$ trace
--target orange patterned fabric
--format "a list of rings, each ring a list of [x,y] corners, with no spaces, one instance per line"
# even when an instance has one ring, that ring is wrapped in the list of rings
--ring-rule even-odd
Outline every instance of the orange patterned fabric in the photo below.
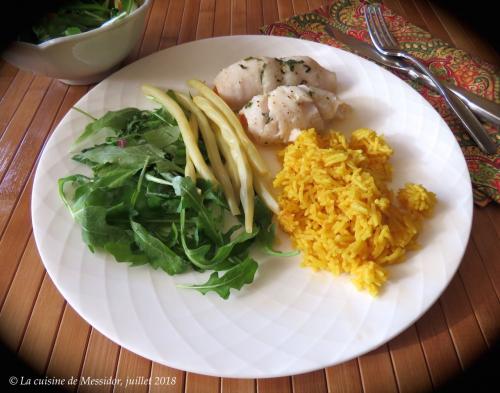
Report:
[[[446,80],[500,104],[500,74],[499,69],[454,47],[443,41],[433,37],[426,31],[410,23],[386,7],[382,6],[384,16],[388,23],[391,31],[402,47],[416,57],[420,59],[436,74]],[[370,42],[365,22],[363,9],[366,1],[354,0],[338,0],[332,4],[303,15],[294,16],[287,20],[262,27],[261,31],[265,34],[295,37],[323,43],[350,51],[348,47],[335,40],[330,32],[333,27],[362,41]],[[463,151],[471,176],[476,204],[483,206],[492,200],[500,203],[500,134],[493,125],[484,124],[497,144],[497,155],[487,155],[482,153],[467,134],[454,114],[450,112],[444,99],[431,89],[396,71],[392,71],[417,90],[431,103],[445,120],[456,137]]]

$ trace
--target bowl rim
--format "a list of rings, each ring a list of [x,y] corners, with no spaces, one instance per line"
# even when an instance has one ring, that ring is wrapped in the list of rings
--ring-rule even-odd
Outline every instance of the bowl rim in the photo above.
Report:
[[[142,4],[134,10],[129,14],[122,18],[112,23],[106,24],[106,22],[102,25],[98,27],[88,31],[68,36],[56,37],[38,44],[34,44],[29,42],[23,41],[15,41],[14,44],[29,47],[35,49],[42,50],[55,45],[58,44],[74,40],[76,40],[91,36],[99,33],[117,28],[131,18],[137,15],[141,11],[148,8],[152,2],[152,0],[142,0]]]

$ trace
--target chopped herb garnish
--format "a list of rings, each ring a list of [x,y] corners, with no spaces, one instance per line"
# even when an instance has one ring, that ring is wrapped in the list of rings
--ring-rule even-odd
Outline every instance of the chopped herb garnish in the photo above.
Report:
[[[244,107],[245,109],[249,108],[253,105],[253,101],[249,101]]]
[[[262,112],[262,114],[265,120],[265,124],[268,124],[272,119],[269,114],[269,112]]]
[[[278,61],[281,65],[282,68],[284,64],[285,65],[288,66],[289,70],[293,72],[295,70],[295,66],[300,64],[304,64],[304,62],[303,60],[299,60],[289,59],[290,60],[277,59]],[[283,71],[282,72],[283,74]]]
[[[262,84],[263,82],[263,78],[265,69],[267,65],[268,64],[264,63],[261,68],[259,78],[260,76],[260,83]]]
[[[251,56],[247,57],[242,60],[246,61],[253,60],[260,61],[264,61],[260,58],[258,58]]]
[[[239,64],[239,65],[241,68],[246,70],[247,68],[248,70],[248,67],[242,64]]]

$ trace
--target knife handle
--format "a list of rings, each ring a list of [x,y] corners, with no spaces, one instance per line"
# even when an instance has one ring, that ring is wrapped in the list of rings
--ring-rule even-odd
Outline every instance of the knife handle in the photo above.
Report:
[[[484,120],[497,125],[500,125],[500,106],[494,102],[479,96],[464,89],[454,85],[450,83],[445,83],[446,87],[450,90],[462,100],[473,112]]]
[[[446,87],[428,70],[426,66],[417,59],[408,53],[402,50],[393,50],[390,54],[394,56],[406,59],[416,68],[432,80],[436,86],[439,92],[445,99],[448,105],[459,119],[472,140],[478,145],[481,150],[487,154],[495,154],[497,148],[496,144],[491,138],[487,132],[466,104],[454,94]]]
[[[465,103],[470,109],[474,113],[483,120],[491,123],[500,127],[500,105],[492,101],[477,95],[465,89],[442,80],[441,83],[447,87],[451,91]],[[437,88],[432,80],[425,75],[415,70],[406,68],[400,65],[398,68],[407,73],[412,78],[426,84],[437,91]]]

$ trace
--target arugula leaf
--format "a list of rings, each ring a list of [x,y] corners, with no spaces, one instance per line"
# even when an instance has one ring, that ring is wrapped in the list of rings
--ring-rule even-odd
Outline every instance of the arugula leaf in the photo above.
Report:
[[[74,215],[74,207],[76,203],[81,197],[85,193],[90,191],[88,184],[92,180],[86,176],[77,174],[58,179],[58,192],[60,197],[70,212]],[[73,197],[72,196],[71,201],[67,196],[64,188],[67,183],[76,184],[78,187],[75,189]],[[79,191],[77,194],[77,189]]]
[[[86,206],[75,213],[75,219],[80,223],[82,230],[82,238],[92,251],[97,247],[102,249],[108,243],[130,243],[132,239],[129,232],[118,227],[109,225],[106,220],[107,209],[102,206]]]
[[[227,201],[221,188],[219,187],[214,187],[209,181],[202,179],[197,180],[197,185],[202,192],[202,196],[204,200],[214,203],[229,212],[229,207]]]
[[[180,137],[180,131],[178,126],[174,126],[166,125],[166,126],[148,131],[143,134],[144,139],[149,143],[161,149],[163,149],[168,146],[178,141]]]
[[[237,235],[233,240],[218,248],[217,251],[213,257],[210,262],[213,270],[222,270],[221,264],[226,261],[232,256],[234,256],[233,251],[237,248],[236,246],[245,244],[245,248],[238,248],[237,253],[238,255],[246,251],[251,245],[250,241],[257,236],[259,232],[259,228],[254,228],[253,233],[248,233],[244,231]]]
[[[149,162],[149,156],[148,156],[145,161],[142,168],[137,185],[133,194],[132,195],[131,200],[131,204],[132,210],[135,206],[137,201],[137,199],[141,191],[142,185],[146,170],[147,167]]]
[[[170,174],[171,172],[184,173],[184,169],[173,162],[168,160],[164,160],[156,163],[156,168],[159,173],[163,175],[164,174]]]
[[[210,268],[210,262],[207,260],[206,255],[210,250],[211,246],[207,244],[201,246],[195,249],[188,248],[186,238],[186,229],[185,225],[186,213],[185,209],[182,209],[180,213],[180,231],[181,243],[185,254],[188,259],[196,266],[201,269],[205,270]]]
[[[80,143],[97,133],[106,128],[109,128],[115,131],[118,131],[122,129],[125,129],[134,117],[138,116],[142,112],[136,108],[126,108],[116,111],[110,111],[108,112],[100,118],[88,124],[85,128],[84,132],[78,137],[74,143],[75,145]]]
[[[159,106],[158,108],[148,113],[151,118],[155,118],[159,120],[163,123],[165,123],[171,125],[176,125],[177,123],[175,119],[163,106]]]
[[[180,284],[176,287],[195,289],[204,295],[209,292],[213,291],[220,295],[223,299],[227,299],[229,297],[231,288],[239,290],[241,289],[243,285],[252,283],[258,266],[257,262],[248,256],[245,260],[226,271],[220,278],[218,272],[213,272],[210,276],[209,280],[203,284],[190,284],[192,285]]]
[[[272,221],[272,213],[259,198],[255,198],[254,219],[256,223],[261,229],[257,238],[257,242],[261,244],[265,252],[269,255],[273,256],[288,257],[295,256],[301,253],[297,250],[287,252],[274,250],[272,246],[275,238],[275,225]]]
[[[179,238],[179,233],[176,225],[173,221],[170,228],[166,227],[163,227],[164,232],[166,232],[166,234],[164,234],[165,239],[165,243],[170,247],[174,247],[177,243]]]
[[[162,151],[154,146],[147,144],[125,147],[121,147],[113,145],[100,145],[90,149],[87,149],[78,154],[73,157],[74,160],[85,163],[94,165],[110,163],[128,167],[136,167],[141,168],[148,157],[150,163],[155,163],[164,159]]]
[[[123,0],[121,1],[122,5],[122,10],[126,12],[127,14],[131,12],[134,8],[135,10],[136,5],[134,0]]]
[[[111,243],[106,243],[104,246],[105,251],[106,251],[113,255],[116,261],[121,262],[127,262],[134,266],[137,266],[147,264],[149,260],[148,256],[144,253],[135,251],[131,248],[133,243],[125,243],[113,242]]]
[[[172,179],[172,183],[175,193],[181,197],[181,203],[183,208],[189,208],[193,209],[197,212],[201,229],[215,244],[220,245],[223,241],[222,234],[214,224],[216,221],[211,213],[204,205],[201,197],[198,193],[195,185],[191,178],[177,176]]]
[[[96,171],[95,176],[94,187],[102,187],[115,188],[123,186],[126,182],[140,170],[140,167],[134,166],[130,167],[126,166],[122,166],[117,164],[104,165],[106,166],[101,167]]]
[[[68,27],[68,28],[64,30],[64,35],[67,36],[78,34],[82,32],[80,28],[75,26],[71,27]]]
[[[150,263],[156,268],[160,267],[163,270],[170,275],[178,274],[186,271],[189,266],[187,262],[160,240],[152,235],[140,224],[132,220],[130,220],[131,226],[134,233],[134,239],[139,247],[150,259]]]

